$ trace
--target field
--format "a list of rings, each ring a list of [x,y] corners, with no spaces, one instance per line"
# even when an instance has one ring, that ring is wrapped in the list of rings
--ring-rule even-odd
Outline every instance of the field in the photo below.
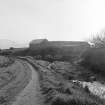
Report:
[[[92,81],[91,78],[94,74],[88,71],[89,72],[82,72],[84,68],[76,67],[76,65],[71,64],[68,62],[62,62],[56,61],[52,63],[50,63],[46,61],[39,60],[35,60],[31,57],[22,57],[21,59],[27,60],[37,71],[39,75],[39,79],[40,89],[41,87],[40,91],[44,99],[43,104],[44,105],[103,105],[105,104],[104,100],[98,97],[99,96],[94,94],[87,88],[89,87],[84,87],[78,83],[72,81],[75,80],[85,81],[90,79],[90,83]],[[82,75],[88,76],[84,78]]]
[[[53,41],[52,43],[57,46],[48,46],[43,47],[39,46],[39,48],[33,46],[34,48],[35,49],[27,48],[22,48],[21,50],[17,49],[7,49],[9,50],[2,51],[0,58],[0,105],[105,105],[105,90],[104,63],[104,49],[99,50],[95,49],[87,48],[84,46],[76,46],[78,45],[73,46],[67,45],[71,42],[66,43],[65,41],[64,43],[60,42],[60,43],[56,42],[56,45]]]

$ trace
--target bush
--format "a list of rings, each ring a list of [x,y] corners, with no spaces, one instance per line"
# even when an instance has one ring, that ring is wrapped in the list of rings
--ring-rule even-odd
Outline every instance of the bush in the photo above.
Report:
[[[93,71],[94,72],[98,73],[105,74],[105,48],[93,48],[89,49],[85,52],[84,53],[82,56],[83,61],[82,59],[81,64],[81,65]]]

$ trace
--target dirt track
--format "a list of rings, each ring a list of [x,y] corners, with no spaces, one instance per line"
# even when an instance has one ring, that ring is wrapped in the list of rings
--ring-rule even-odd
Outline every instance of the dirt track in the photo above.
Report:
[[[38,78],[38,74],[37,73],[31,65],[27,63],[28,67],[29,65],[30,70],[32,70],[32,78],[29,83],[19,95],[18,94],[16,101],[11,105],[41,105],[41,98],[39,101],[40,95],[39,96],[40,93],[38,91],[39,87]]]

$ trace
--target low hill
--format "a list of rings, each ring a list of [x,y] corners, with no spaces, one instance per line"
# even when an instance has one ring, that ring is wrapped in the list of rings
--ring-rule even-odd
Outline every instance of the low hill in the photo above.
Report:
[[[23,51],[18,51],[14,53],[14,55],[25,56],[33,56],[37,59],[41,59],[51,61],[60,60],[64,60],[62,61],[67,60],[67,61],[69,60],[71,61],[75,59],[78,59],[82,52],[83,53],[88,47],[89,49],[89,44],[87,42],[75,41],[49,41],[46,39],[37,39],[39,40],[34,40],[30,42],[29,48],[28,48]]]

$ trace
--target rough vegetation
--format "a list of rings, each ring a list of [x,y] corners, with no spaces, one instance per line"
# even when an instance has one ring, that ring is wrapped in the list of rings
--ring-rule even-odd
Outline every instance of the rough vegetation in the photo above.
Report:
[[[78,70],[75,66],[68,62],[60,62],[56,61],[52,63],[47,62],[45,61],[39,60],[35,60],[32,58],[26,57],[28,58],[23,58],[26,60],[31,64],[32,64],[34,68],[38,70],[40,83],[40,88],[41,93],[43,96],[45,100],[44,103],[46,105],[79,105],[105,105],[104,100],[102,100],[98,97],[91,93],[87,87],[83,88],[82,86],[77,83],[75,83],[71,80],[80,80],[82,81],[86,79],[80,75],[83,75],[82,70],[83,72],[83,68],[78,68]],[[90,72],[84,73],[85,75],[90,76],[86,78],[89,80],[93,74]],[[90,73],[92,75],[87,75]]]
[[[86,67],[95,72],[97,72],[104,73],[105,63],[105,55],[104,51],[105,53],[105,48],[90,48],[92,49],[88,49],[82,56],[82,60],[81,64]]]
[[[12,57],[0,56],[0,67],[6,67],[14,63],[14,58]]]
[[[50,44],[47,40],[40,40],[34,43],[36,45],[31,44],[31,47],[19,50],[20,49],[9,49],[7,52],[5,51],[0,54],[5,56],[0,56],[0,105],[15,105],[10,102],[16,101],[16,98],[21,91],[23,91],[26,86],[30,83],[32,74],[31,73],[32,69],[31,71],[30,67],[26,64],[30,64],[38,74],[38,81],[39,85],[38,90],[41,96],[39,100],[43,100],[41,105],[105,105],[105,96],[100,96],[105,93],[104,88],[102,93],[98,90],[101,90],[103,85],[105,84],[104,71],[105,66],[104,61],[105,56],[104,52],[104,48],[91,48],[86,44],[88,43],[79,43],[77,44],[73,42],[63,42],[57,43],[59,42],[53,42],[53,40]],[[29,103],[24,103],[26,104],[22,104],[22,105],[26,105]],[[70,46],[70,43],[72,43],[72,46]],[[33,99],[35,98],[33,94]]]
[[[8,59],[9,60],[11,61],[11,59],[7,57],[1,56],[0,58],[1,64],[4,66],[0,67],[0,105],[12,105],[10,104],[12,100],[14,100],[16,95],[27,85],[30,80],[31,74],[30,75],[31,71],[29,71],[28,67],[24,62],[20,61],[14,59],[12,62],[12,65],[9,64],[8,61],[9,63]],[[6,67],[5,65],[6,63]]]

